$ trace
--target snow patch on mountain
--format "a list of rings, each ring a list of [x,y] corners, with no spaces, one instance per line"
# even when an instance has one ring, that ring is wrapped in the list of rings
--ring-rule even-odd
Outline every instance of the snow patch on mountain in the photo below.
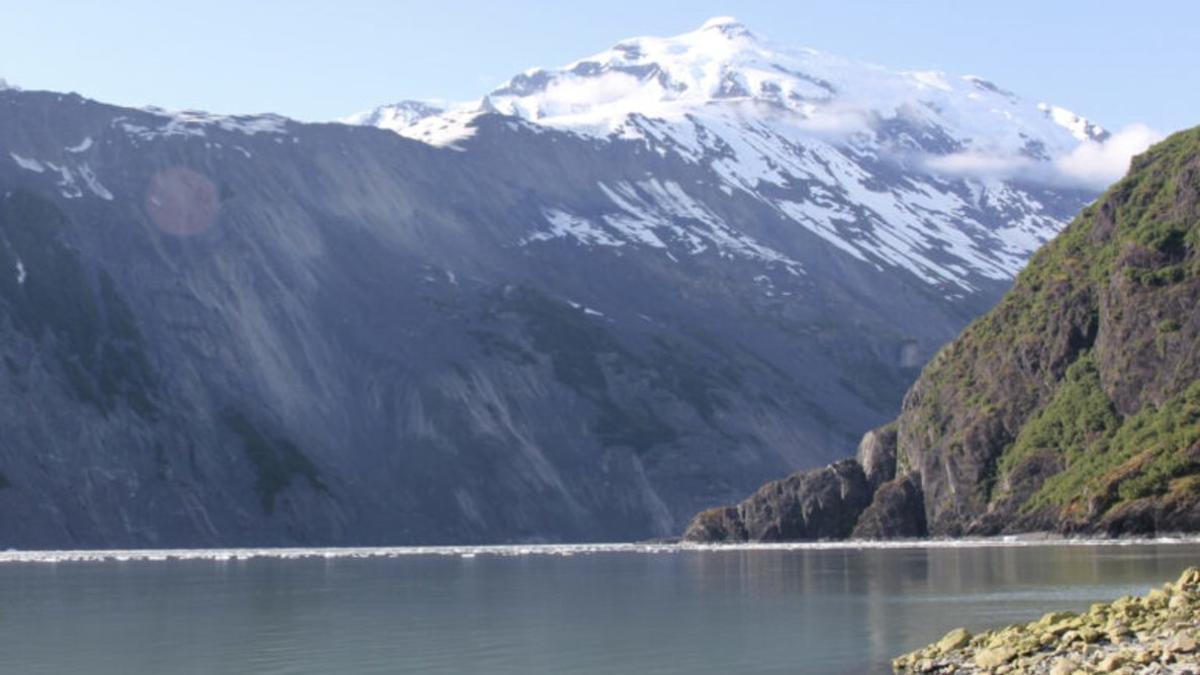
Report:
[[[43,163],[50,171],[57,174],[56,186],[63,197],[69,199],[77,199],[84,196],[83,190],[78,184],[70,167],[53,163],[47,161]]]
[[[1070,131],[1075,138],[1081,141],[1094,141],[1103,142],[1109,137],[1109,133],[1103,128],[1069,110],[1043,102],[1038,104],[1037,108],[1056,124]]]
[[[87,136],[79,143],[73,146],[67,147],[65,151],[76,154],[85,152],[91,148],[94,144],[93,137]]]
[[[112,193],[100,182],[92,168],[87,164],[82,164],[77,169],[81,179],[92,194],[106,201],[112,201],[114,197]]]
[[[371,110],[354,114],[340,120],[346,124],[365,126],[372,126],[399,132],[412,126],[424,119],[447,112],[452,106],[441,102],[409,100],[377,107]]]
[[[44,173],[45,168],[39,160],[24,157],[10,151],[9,155],[20,168],[36,173]]]
[[[273,114],[251,115],[221,115],[198,111],[185,111],[171,112],[153,106],[144,110],[154,115],[156,122],[152,125],[135,122],[124,116],[115,118],[112,124],[129,134],[147,141],[165,137],[206,137],[210,131],[217,130],[248,135],[265,134],[287,135],[287,125],[295,123],[285,117]]]
[[[469,110],[450,111],[421,119],[409,126],[395,130],[401,135],[436,146],[460,149],[456,144],[474,136],[476,129],[474,122],[482,113],[477,110]]]
[[[372,126],[392,131],[400,135],[435,146],[461,149],[456,144],[474,136],[476,130],[474,123],[479,116],[493,111],[481,101],[458,103],[435,100],[406,100],[397,103],[380,106],[374,109],[354,114],[341,119],[341,123],[359,126]]]
[[[627,242],[623,239],[616,237],[601,226],[588,220],[557,209],[544,209],[543,216],[550,227],[547,229],[536,231],[527,237],[522,243],[560,239],[572,239],[586,245],[596,245],[614,247],[624,246]]]
[[[565,239],[572,239],[582,244],[612,247],[640,245],[665,251],[696,255],[711,251],[719,255],[756,260],[767,263],[777,263],[790,272],[800,273],[802,268],[800,263],[740,232],[687,192],[677,182],[649,179],[635,183],[621,182],[614,185],[600,183],[597,187],[610,201],[612,208],[598,218],[586,218],[561,209],[545,209],[543,214],[549,227],[538,230],[524,239],[523,243]]]
[[[9,155],[21,169],[38,174],[45,174],[55,179],[55,186],[63,197],[69,199],[76,199],[85,196],[84,187],[93,195],[107,201],[113,200],[113,195],[100,181],[90,166],[84,162],[73,167],[44,160],[28,158],[10,151]]]

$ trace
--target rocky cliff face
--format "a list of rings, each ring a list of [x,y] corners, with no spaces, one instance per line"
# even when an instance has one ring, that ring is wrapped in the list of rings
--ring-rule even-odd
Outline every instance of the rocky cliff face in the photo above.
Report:
[[[747,499],[736,506],[711,509],[694,518],[683,538],[693,541],[780,541],[802,539],[828,539],[845,538],[851,533],[858,515],[870,503],[871,491],[862,468],[855,460],[844,460],[825,467],[796,473],[784,479],[766,484]]]
[[[844,515],[857,519],[856,537],[985,535],[1040,530],[1118,534],[1200,529],[1200,128],[1175,135],[1135,160],[1128,175],[1082,213],[1060,236],[1038,252],[997,307],[971,325],[932,360],[906,396],[897,422],[865,437],[857,461],[880,486],[870,507]],[[689,539],[740,539],[739,531],[700,527],[714,512],[705,512],[688,529]],[[738,511],[754,510],[747,502]]]

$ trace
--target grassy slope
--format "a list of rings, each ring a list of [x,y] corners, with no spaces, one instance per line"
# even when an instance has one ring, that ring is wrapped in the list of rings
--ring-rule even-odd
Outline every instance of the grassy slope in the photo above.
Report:
[[[942,465],[965,467],[960,485],[973,481],[981,487],[972,495],[953,494],[954,505],[931,505],[943,514],[943,529],[1007,500],[1021,515],[1050,508],[1068,521],[1095,522],[1124,503],[1162,496],[1196,498],[1200,487],[1200,383],[1196,383],[1200,229],[1200,128],[1175,135],[1134,161],[1132,171],[1037,254],[997,308],[975,322],[934,360],[911,393],[901,420],[900,467],[935,474]]]

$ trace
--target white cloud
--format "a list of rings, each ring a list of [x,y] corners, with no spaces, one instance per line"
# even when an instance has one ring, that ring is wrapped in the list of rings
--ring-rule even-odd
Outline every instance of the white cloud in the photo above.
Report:
[[[876,115],[867,107],[840,100],[833,101],[805,102],[797,108],[784,112],[773,106],[764,112],[763,106],[768,105],[758,101],[744,103],[749,118],[753,119],[768,116],[777,116],[798,131],[835,140],[842,140],[855,134],[871,132]]]
[[[547,87],[539,102],[544,107],[548,109],[548,114],[572,114],[589,110],[596,106],[621,102],[630,97],[642,93],[642,82],[635,76],[620,72],[606,72],[599,76],[587,78],[561,78],[554,81]]]
[[[924,157],[923,162],[926,168],[935,173],[959,177],[1008,179],[1017,178],[1065,186],[1101,190],[1122,177],[1128,170],[1130,159],[1162,139],[1163,135],[1144,125],[1134,124],[1110,136],[1103,142],[1085,140],[1069,152],[1054,159],[1049,163],[1035,161],[1027,157],[974,151]]]
[[[974,151],[927,157],[925,165],[934,172],[961,176],[984,177],[1011,177],[1030,168],[1033,162],[1025,157],[1006,155],[995,155]]]
[[[1161,139],[1163,135],[1142,124],[1133,124],[1115,133],[1102,143],[1094,141],[1085,141],[1068,154],[1055,160],[1055,167],[1067,181],[1093,188],[1103,189],[1124,175],[1129,167],[1130,159]]]
[[[871,116],[867,111],[850,107],[843,108],[823,107],[793,122],[797,128],[817,134],[837,136],[845,136],[870,130]]]

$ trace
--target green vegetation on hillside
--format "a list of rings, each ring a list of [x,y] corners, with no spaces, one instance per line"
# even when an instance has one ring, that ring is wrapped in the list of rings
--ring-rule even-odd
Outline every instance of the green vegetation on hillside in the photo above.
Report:
[[[1019,463],[1040,452],[1050,451],[1063,455],[1068,468],[1088,459],[1088,451],[1111,435],[1120,425],[1119,418],[1101,387],[1099,375],[1090,353],[1070,365],[1063,381],[1049,402],[1024,425],[1016,441],[1000,458],[999,465],[1002,474],[1010,473]]]
[[[933,360],[911,392],[900,422],[900,471],[922,471],[926,492],[946,495],[931,505],[933,533],[967,530],[989,509],[1015,509],[1025,515],[1055,510],[1064,524],[1093,525],[1124,504],[1165,496],[1191,499],[1200,508],[1200,193],[1200,128],[1177,134],[1133,160],[1131,172],[1035,255],[996,309],[974,322]],[[1017,520],[1000,517],[981,527],[1020,527]]]
[[[1068,457],[1066,470],[1047,479],[1042,488],[1028,503],[1029,509],[1050,504],[1078,509],[1090,503],[1089,508],[1102,513],[1129,501],[1166,494],[1173,489],[1192,489],[1192,482],[1175,483],[1179,479],[1197,473],[1200,467],[1200,381],[1159,407],[1149,405],[1088,445],[1077,447]]]

